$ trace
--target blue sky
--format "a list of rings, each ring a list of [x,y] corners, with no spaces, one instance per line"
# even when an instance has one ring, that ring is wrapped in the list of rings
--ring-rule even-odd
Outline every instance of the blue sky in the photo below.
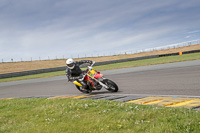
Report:
[[[152,48],[191,40],[200,39],[200,0],[140,0],[36,0],[32,1],[26,0],[0,0],[0,60],[9,61],[12,57],[14,61],[34,59],[32,60],[44,59],[53,58],[74,57],[89,56],[104,55],[128,51],[134,51],[148,48]]]

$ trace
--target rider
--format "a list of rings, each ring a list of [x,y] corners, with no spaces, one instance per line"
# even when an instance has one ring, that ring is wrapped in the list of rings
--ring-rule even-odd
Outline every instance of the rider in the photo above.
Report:
[[[75,80],[80,83],[83,87],[84,88],[86,88],[86,83],[84,81],[83,76],[83,72],[80,68],[80,64],[81,65],[85,63],[93,64],[92,63],[94,62],[90,60],[88,60],[74,61],[74,60],[70,58],[66,60],[67,69],[66,70],[66,76],[67,76],[69,81],[75,81]]]

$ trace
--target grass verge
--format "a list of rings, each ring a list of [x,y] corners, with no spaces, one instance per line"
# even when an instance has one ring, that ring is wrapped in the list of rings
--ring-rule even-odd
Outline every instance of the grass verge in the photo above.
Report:
[[[132,67],[142,66],[149,65],[162,64],[176,62],[187,61],[191,60],[195,60],[200,59],[200,53],[194,53],[192,54],[188,54],[176,56],[161,57],[159,58],[147,59],[135,61],[125,62],[121,63],[117,63],[106,65],[98,66],[94,67],[95,69],[99,71],[106,70],[116,69]],[[30,79],[39,78],[50,77],[62,75],[65,75],[65,71],[57,71],[59,72],[54,72],[38,74],[26,76],[17,77],[2,79],[0,79],[0,82],[5,82],[19,80]]]
[[[151,133],[174,132],[183,132],[187,133],[192,132],[200,132],[200,111],[192,110],[184,108],[168,108],[157,106],[150,106],[138,105],[130,103],[124,103],[115,101],[97,100],[89,100],[67,99],[55,99],[35,98],[27,99],[22,99],[0,100],[0,132],[14,132],[18,133],[25,132],[52,132],[52,133],[56,132],[91,133],[89,132],[96,133],[100,132],[119,133],[123,132],[130,133],[141,133],[146,132]]]

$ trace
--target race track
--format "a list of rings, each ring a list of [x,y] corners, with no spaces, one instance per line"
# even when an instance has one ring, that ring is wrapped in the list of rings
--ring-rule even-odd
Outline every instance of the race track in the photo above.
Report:
[[[190,61],[173,63],[147,66],[130,68],[114,70],[105,71],[101,72],[108,78],[111,79],[117,83],[119,87],[119,92],[113,94],[121,95],[119,94],[134,95],[138,94],[143,95],[162,95],[185,96],[200,96],[200,60],[196,60],[194,61]],[[36,79],[19,81],[0,83],[0,98],[9,98],[13,97],[17,98],[24,97],[57,96],[64,95],[81,95],[82,93],[78,91],[75,87],[71,82],[67,82],[66,76],[59,76],[55,77]],[[93,94],[112,94],[103,89],[100,91],[94,91]]]

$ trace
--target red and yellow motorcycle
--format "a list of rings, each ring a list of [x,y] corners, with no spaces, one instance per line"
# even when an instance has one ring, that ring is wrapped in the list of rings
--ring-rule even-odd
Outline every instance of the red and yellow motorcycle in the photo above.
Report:
[[[98,72],[92,68],[95,63],[94,61],[93,64],[90,65],[83,75],[84,82],[88,85],[84,88],[83,87],[78,81],[74,81],[73,83],[74,83],[77,89],[83,93],[90,93],[95,90],[102,90],[100,89],[104,88],[109,91],[112,92],[116,92],[118,91],[118,87],[116,83],[111,80],[106,78],[99,72]]]

